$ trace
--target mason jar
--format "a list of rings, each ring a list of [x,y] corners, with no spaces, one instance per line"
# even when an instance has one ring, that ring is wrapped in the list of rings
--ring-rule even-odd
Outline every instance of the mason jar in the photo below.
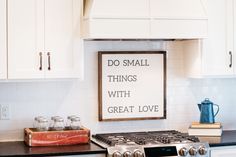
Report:
[[[71,118],[70,129],[74,130],[78,130],[81,129],[81,124],[80,117],[73,117]]]
[[[52,125],[51,131],[52,130],[59,131],[64,130],[65,126],[64,125],[64,119],[62,117],[57,116],[50,118],[53,120]]]
[[[48,131],[49,129],[49,124],[47,119],[43,117],[39,116],[41,117],[36,117],[35,119],[36,125],[35,123],[36,127],[35,125],[37,131]]]
[[[45,118],[42,116],[38,116],[34,118],[33,127],[36,128],[38,127],[38,120],[41,118]]]
[[[67,129],[72,129],[70,128],[71,124],[71,119],[78,116],[75,115],[71,115],[67,117],[67,120],[66,125]]]
[[[50,124],[49,128],[50,126],[50,130],[54,130],[52,128],[54,127],[55,119],[60,118],[62,117],[59,116],[52,116],[51,119]]]

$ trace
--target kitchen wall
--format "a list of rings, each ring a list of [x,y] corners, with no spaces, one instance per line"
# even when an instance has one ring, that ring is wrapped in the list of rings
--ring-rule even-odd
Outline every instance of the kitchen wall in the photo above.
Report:
[[[184,76],[183,63],[182,42],[143,41],[85,41],[85,76],[83,81],[75,80],[32,81],[6,82],[0,82],[0,104],[9,104],[11,111],[11,120],[0,120],[0,141],[11,140],[23,140],[23,127],[32,127],[34,117],[40,115],[48,117],[55,115],[65,116],[75,114],[80,116],[83,125],[91,129],[92,133],[107,132],[111,132],[152,130],[175,129],[186,132],[189,125],[192,121],[198,121],[199,117],[199,112],[197,106],[205,97],[209,98],[214,102],[220,105],[220,112],[216,120],[222,122],[225,129],[236,129],[236,123],[234,123],[236,108],[236,98],[234,95],[236,92],[236,79],[189,79]],[[116,122],[98,122],[97,83],[97,51],[104,50],[162,50],[164,49],[168,51],[167,60],[167,119],[163,120],[128,121]]]

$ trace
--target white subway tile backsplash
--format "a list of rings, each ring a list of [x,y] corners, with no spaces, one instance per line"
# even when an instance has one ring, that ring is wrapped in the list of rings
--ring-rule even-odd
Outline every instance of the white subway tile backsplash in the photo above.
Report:
[[[40,115],[48,117],[55,115],[65,116],[75,114],[80,115],[83,125],[91,129],[92,133],[105,132],[139,131],[176,129],[182,131],[186,131],[191,122],[199,120],[199,113],[197,104],[204,100],[204,98],[208,98],[220,106],[220,111],[215,120],[222,122],[225,129],[236,129],[236,125],[234,122],[236,110],[236,97],[234,96],[236,92],[236,79],[188,79],[183,74],[183,58],[182,43],[177,41],[170,41],[166,42],[158,41],[85,41],[85,78],[82,82],[78,80],[58,81],[16,82],[0,83],[0,103],[10,104],[12,114],[10,120],[0,121],[0,141],[9,140],[23,140],[23,128],[28,127],[32,127],[34,117]],[[161,120],[142,120],[138,121],[102,122],[98,122],[98,109],[97,62],[97,51],[120,51],[122,50],[133,51],[162,50],[167,50],[167,119]]]

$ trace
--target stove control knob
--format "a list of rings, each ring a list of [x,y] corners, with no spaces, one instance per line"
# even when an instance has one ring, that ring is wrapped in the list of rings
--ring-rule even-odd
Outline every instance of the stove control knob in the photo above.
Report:
[[[117,151],[113,153],[112,157],[122,157],[122,154],[119,152]]]
[[[132,157],[132,153],[130,151],[126,151],[125,153],[124,151],[123,157]]]
[[[197,153],[197,149],[194,147],[190,147],[189,152],[189,153],[191,156],[195,156]]]
[[[199,154],[201,155],[205,155],[207,153],[207,149],[203,146],[200,146],[198,150]]]
[[[143,157],[143,153],[141,151],[137,150],[134,152],[134,153],[133,157]]]
[[[188,152],[186,148],[184,147],[179,150],[179,155],[182,156],[187,156]]]

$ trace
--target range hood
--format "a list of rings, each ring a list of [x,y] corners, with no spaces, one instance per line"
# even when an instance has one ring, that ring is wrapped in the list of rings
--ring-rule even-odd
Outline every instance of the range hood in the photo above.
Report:
[[[204,0],[84,0],[84,11],[82,31],[83,33],[83,38],[88,39],[198,39],[207,37],[207,17],[205,5]]]

